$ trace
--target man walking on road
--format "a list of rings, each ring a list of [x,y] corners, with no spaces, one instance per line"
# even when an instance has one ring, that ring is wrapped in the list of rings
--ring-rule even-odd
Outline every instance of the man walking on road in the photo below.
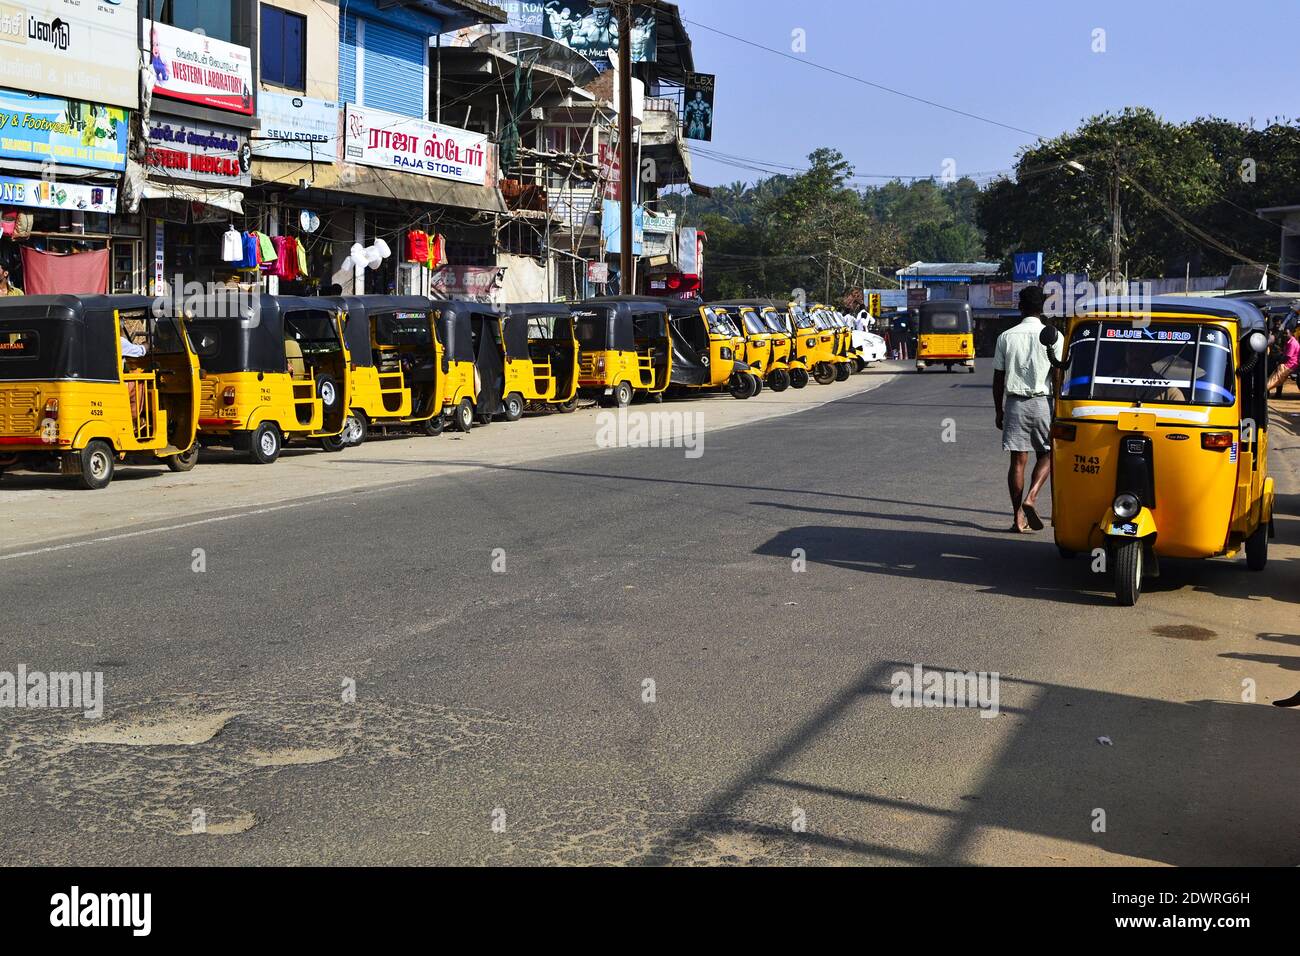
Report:
[[[995,347],[993,391],[997,426],[1003,433],[1003,449],[1010,454],[1008,488],[1013,508],[1013,521],[1010,532],[1029,533],[1043,530],[1044,525],[1036,510],[1038,496],[1051,476],[1051,397],[1052,368],[1047,351],[1038,340],[1044,326],[1041,317],[1045,295],[1040,287],[1030,286],[1020,292],[1019,305],[1022,321],[1000,335]],[[1037,455],[1028,492],[1023,488],[1030,451]],[[1063,342],[1059,337],[1053,349],[1057,360],[1063,355]]]

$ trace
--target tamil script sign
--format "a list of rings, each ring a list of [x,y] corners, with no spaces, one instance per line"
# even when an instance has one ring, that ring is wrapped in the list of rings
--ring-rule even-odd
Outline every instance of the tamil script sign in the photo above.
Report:
[[[0,89],[0,157],[35,162],[53,161],[57,166],[62,165],[119,171],[125,168],[128,133],[128,111],[122,108]]]
[[[247,186],[251,184],[251,150],[246,133],[235,129],[159,116],[149,123],[146,165],[151,175],[227,187]]]
[[[249,115],[254,113],[250,49],[200,34],[145,20],[144,31],[150,70],[154,78],[153,95]]]
[[[253,152],[256,157],[276,158],[331,163],[336,161],[340,111],[336,103],[299,96],[263,90],[258,95],[258,113],[262,128],[255,134]]]
[[[136,0],[0,0],[0,86],[134,109],[139,106],[139,89],[137,25],[138,9]]]
[[[347,104],[344,122],[344,159],[348,162],[412,173],[480,186],[487,186],[488,156],[488,138],[484,135],[366,107]]]

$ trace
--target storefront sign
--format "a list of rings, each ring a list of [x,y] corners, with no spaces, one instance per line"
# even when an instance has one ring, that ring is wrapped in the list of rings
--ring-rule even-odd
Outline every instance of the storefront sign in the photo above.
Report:
[[[0,176],[0,205],[21,206],[48,209],[112,214],[117,212],[117,189],[113,187],[6,176]]]
[[[1031,252],[1029,253],[1018,253],[1014,255],[1013,264],[1013,279],[1018,282],[1033,282],[1043,274],[1043,252]]]
[[[711,74],[695,73],[686,73],[685,98],[682,117],[685,138],[703,141],[711,141],[713,137],[714,107],[716,76]]]
[[[337,159],[337,142],[339,130],[339,106],[333,102],[262,90],[258,96],[258,113],[262,128],[254,135],[253,152],[256,157],[277,158],[332,163]]]
[[[349,162],[407,172],[481,186],[487,185],[487,136],[370,108],[347,104],[345,118],[345,160]]]
[[[430,282],[430,291],[437,296],[465,298],[478,302],[490,302],[495,292],[499,291],[504,278],[505,268],[490,266],[444,266],[433,272]]]
[[[255,111],[252,84],[251,55],[249,48],[145,19],[144,34],[150,69],[154,78],[153,95],[249,115]]]
[[[132,110],[139,106],[139,76],[137,68],[137,0],[0,0],[0,86],[60,97],[83,98]]]
[[[619,50],[619,41],[617,19],[609,6],[596,6],[588,0],[566,0],[562,3],[543,0],[502,0],[497,5],[508,11],[508,30],[544,35],[598,63],[601,67],[609,67],[609,52]],[[657,56],[657,18],[653,10],[643,7],[634,7],[631,46],[633,62],[653,62]]]
[[[53,160],[56,165],[63,165],[120,171],[125,168],[128,133],[128,111],[121,108],[0,89],[0,157],[37,162]]]
[[[603,200],[602,211],[602,231],[605,241],[605,248],[608,253],[621,254],[621,239],[622,225],[620,200]],[[640,256],[644,255],[645,223],[645,207],[641,205],[634,205],[633,210],[633,256]]]
[[[155,117],[149,125],[146,165],[152,176],[230,187],[251,185],[251,166],[252,154],[246,132],[230,128],[179,120],[172,117]]]

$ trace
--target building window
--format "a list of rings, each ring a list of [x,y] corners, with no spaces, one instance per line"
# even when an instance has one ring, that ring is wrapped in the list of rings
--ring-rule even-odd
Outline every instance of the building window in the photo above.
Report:
[[[192,31],[200,30],[208,36],[228,42],[234,42],[235,28],[235,14],[233,0],[162,0],[160,5],[157,0],[151,0],[146,7],[146,15],[150,9],[158,9],[157,21],[181,29]]]
[[[264,4],[262,4],[260,25],[261,79],[265,82],[292,89],[305,91],[306,33],[306,17]]]

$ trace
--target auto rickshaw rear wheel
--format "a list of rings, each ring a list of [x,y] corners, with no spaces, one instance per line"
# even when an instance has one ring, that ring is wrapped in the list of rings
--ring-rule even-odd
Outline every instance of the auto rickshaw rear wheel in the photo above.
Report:
[[[836,380],[836,370],[834,366],[829,363],[819,363],[814,367],[813,374],[815,381],[820,385],[828,385]]]
[[[626,382],[620,382],[614,390],[613,397],[615,406],[619,408],[624,408],[630,406],[634,397],[634,391],[630,383]]]
[[[107,486],[113,478],[116,460],[111,446],[107,441],[97,439],[90,441],[81,451],[72,453],[76,458],[79,469],[78,479],[82,487],[88,490],[98,490]]]
[[[334,378],[327,374],[317,375],[316,382],[317,395],[321,400],[323,408],[326,412],[332,411],[338,404],[340,397],[338,385]]]
[[[248,449],[250,460],[255,464],[263,465],[274,463],[279,457],[283,447],[283,440],[278,428],[274,423],[263,422],[251,433]]]
[[[200,445],[196,442],[190,449],[177,455],[169,456],[166,460],[167,465],[170,470],[177,473],[184,473],[192,471],[198,461]]]
[[[523,417],[525,406],[522,396],[516,393],[512,393],[505,400],[503,408],[505,420],[509,422],[517,422]]]
[[[850,377],[852,373],[852,367],[847,363],[841,363],[836,366],[836,381],[840,382],[847,381]]]
[[[1265,569],[1268,559],[1268,550],[1269,544],[1268,539],[1269,525],[1262,522],[1257,529],[1247,538],[1245,546],[1247,565],[1250,571],[1261,571]]]
[[[790,369],[791,387],[797,390],[805,388],[809,382],[809,376],[807,370],[800,368]]]
[[[453,425],[463,433],[469,433],[474,425],[475,414],[473,403],[467,398],[461,400],[454,413]]]
[[[1115,585],[1117,601],[1120,606],[1130,607],[1136,605],[1141,594],[1144,569],[1145,544],[1141,541],[1125,540],[1114,549]]]
[[[778,369],[769,373],[767,385],[774,392],[781,393],[791,386],[791,377],[789,372],[783,369]]]

